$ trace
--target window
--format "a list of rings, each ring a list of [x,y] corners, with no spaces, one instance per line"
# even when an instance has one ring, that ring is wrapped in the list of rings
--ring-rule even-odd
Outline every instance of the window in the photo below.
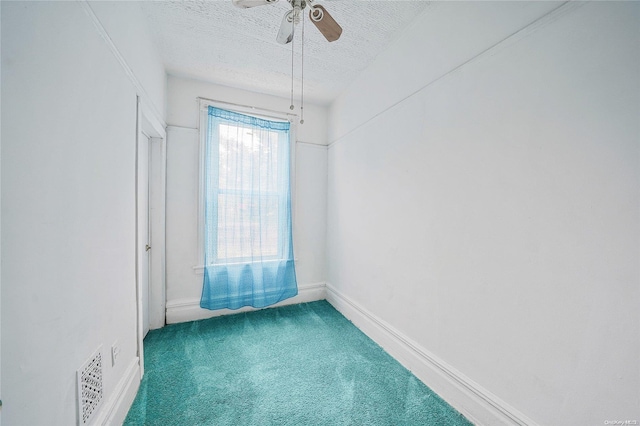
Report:
[[[290,123],[286,121],[273,121],[208,106],[204,136],[203,183],[203,231],[204,279],[201,306],[209,309],[236,308],[248,305],[260,307],[274,303],[297,294],[292,243],[290,171]]]
[[[286,220],[286,205],[282,205],[288,196],[286,189],[279,184],[283,179],[282,173],[288,173],[288,165],[284,164],[287,158],[288,144],[288,133],[283,131],[262,130],[258,131],[241,124],[220,124],[213,130],[212,140],[218,140],[211,145],[211,149],[219,148],[208,158],[214,163],[209,165],[209,169],[214,171],[212,178],[212,187],[209,195],[213,202],[209,219],[215,228],[213,244],[207,246],[206,258],[213,263],[221,263],[249,261],[257,256],[264,260],[283,258],[283,240],[286,236],[280,224]]]

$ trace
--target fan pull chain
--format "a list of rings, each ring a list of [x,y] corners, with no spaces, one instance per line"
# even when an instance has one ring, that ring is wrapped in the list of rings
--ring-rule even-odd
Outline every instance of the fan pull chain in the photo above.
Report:
[[[293,38],[292,36],[291,47],[292,47],[291,52],[291,98],[290,110],[294,110],[294,50],[295,36],[295,32]]]
[[[300,124],[304,124],[304,35],[305,21],[306,20],[302,19],[302,32],[301,37],[302,35],[301,60],[301,108],[300,106],[301,111],[301,115]]]

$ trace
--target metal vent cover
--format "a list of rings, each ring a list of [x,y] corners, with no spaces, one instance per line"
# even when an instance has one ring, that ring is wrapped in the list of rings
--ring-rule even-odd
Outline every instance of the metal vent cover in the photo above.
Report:
[[[88,425],[92,421],[100,406],[103,399],[103,393],[102,345],[96,351],[84,364],[77,372],[77,387],[78,425]]]

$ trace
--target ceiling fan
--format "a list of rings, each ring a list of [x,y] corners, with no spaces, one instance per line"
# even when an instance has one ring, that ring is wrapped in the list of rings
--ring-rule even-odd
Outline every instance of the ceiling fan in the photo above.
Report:
[[[282,44],[288,44],[293,40],[295,25],[300,22],[302,11],[309,5],[309,18],[329,42],[339,39],[343,29],[340,26],[326,10],[323,6],[314,4],[314,0],[287,0],[293,9],[285,13],[276,40]],[[232,0],[233,4],[240,8],[249,8],[276,3],[279,0]]]

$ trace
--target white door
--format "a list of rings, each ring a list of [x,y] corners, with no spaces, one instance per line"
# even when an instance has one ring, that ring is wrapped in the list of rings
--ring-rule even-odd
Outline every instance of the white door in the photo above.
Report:
[[[150,239],[149,184],[149,176],[150,140],[148,136],[143,133],[139,139],[138,152],[138,237],[139,283],[141,292],[142,312],[142,326],[143,338],[149,332],[149,305],[150,271],[150,257],[151,243]]]

